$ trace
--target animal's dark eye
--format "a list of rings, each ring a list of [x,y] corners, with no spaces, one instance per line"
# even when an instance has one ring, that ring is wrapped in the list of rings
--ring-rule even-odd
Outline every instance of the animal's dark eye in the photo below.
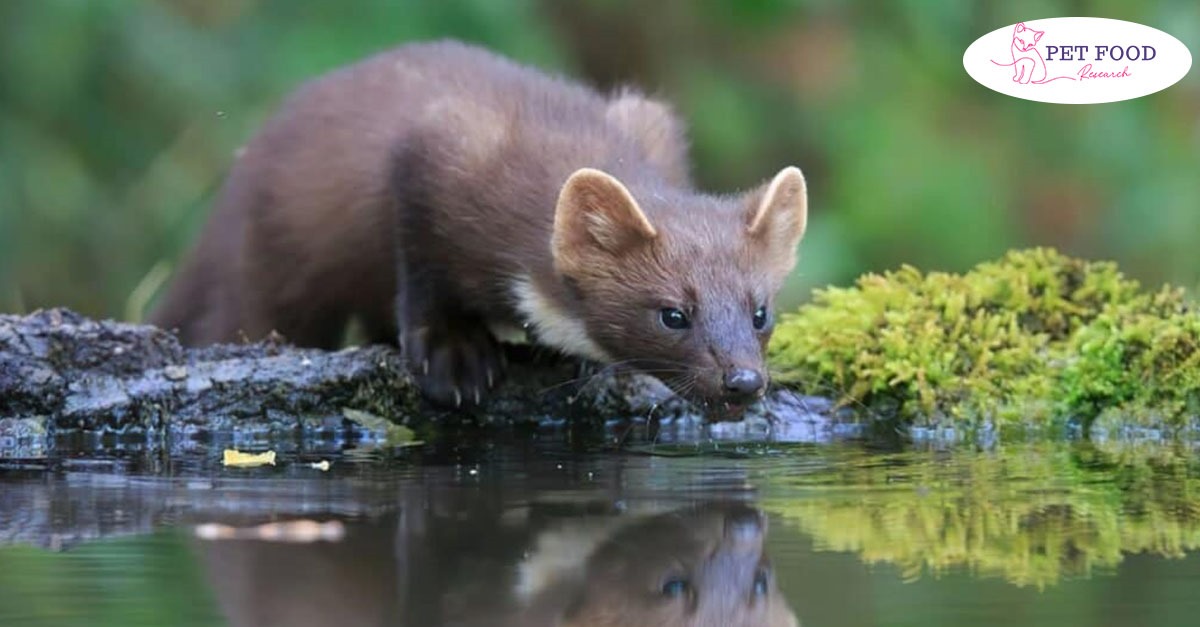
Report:
[[[690,320],[684,312],[676,308],[664,308],[660,310],[660,319],[663,325],[669,329],[678,330],[690,328]]]
[[[768,313],[765,306],[761,306],[753,313],[753,325],[755,329],[761,330],[766,326],[768,319]]]
[[[661,591],[664,596],[675,598],[680,597],[688,593],[690,589],[690,584],[686,579],[672,578],[663,583]]]
[[[769,574],[767,570],[763,569],[759,569],[756,573],[753,583],[753,594],[756,596],[764,596],[768,593],[769,587]]]

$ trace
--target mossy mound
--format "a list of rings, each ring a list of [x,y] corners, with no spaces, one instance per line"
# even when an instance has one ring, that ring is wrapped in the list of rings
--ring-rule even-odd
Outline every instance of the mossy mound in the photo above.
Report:
[[[1200,407],[1200,317],[1176,288],[1147,294],[1108,262],[1086,262],[1043,248],[1011,252],[999,261],[981,264],[967,274],[927,273],[908,267],[881,275],[867,274],[853,287],[818,290],[812,303],[782,318],[769,351],[775,381],[812,393],[835,394],[842,404],[862,408],[874,415],[923,426],[1046,428],[1074,420],[1088,428],[1096,417],[1114,418],[1110,426],[1140,425],[1170,430],[1192,425]]]

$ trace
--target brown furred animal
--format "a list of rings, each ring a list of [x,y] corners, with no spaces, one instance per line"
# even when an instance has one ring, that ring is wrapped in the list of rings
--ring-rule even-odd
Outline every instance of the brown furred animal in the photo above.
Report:
[[[772,299],[796,261],[795,250],[806,225],[806,183],[798,168],[786,167],[767,184],[741,195],[719,196],[697,192],[688,180],[683,126],[667,106],[628,89],[608,96],[463,44],[446,41],[405,45],[317,78],[298,89],[240,154],[222,191],[216,211],[153,320],[193,345],[260,338],[274,329],[299,345],[331,348],[340,343],[348,320],[357,317],[371,342],[399,342],[418,381],[430,399],[445,404],[476,403],[499,378],[502,360],[492,328],[528,329],[538,342],[570,355],[640,368],[691,398],[740,405],[761,396],[768,384],[763,352],[773,326]]]

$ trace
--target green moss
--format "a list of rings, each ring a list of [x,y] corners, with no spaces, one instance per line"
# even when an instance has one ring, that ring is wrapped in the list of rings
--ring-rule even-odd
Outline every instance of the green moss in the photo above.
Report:
[[[1195,426],[1193,421],[1200,412],[1200,315],[1184,303],[1180,291],[1169,288],[1151,296],[1144,296],[1125,306],[1112,307],[1072,336],[1067,348],[1070,358],[1061,376],[1062,392],[1068,408],[1082,416],[1098,420],[1097,424],[1108,431],[1129,425],[1169,430]]]
[[[967,274],[923,273],[909,266],[883,275],[865,275],[852,288],[829,288],[816,292],[814,302],[781,319],[769,352],[775,381],[813,393],[834,394],[841,402],[920,425],[1047,427],[1074,418],[1088,425],[1093,418],[1113,412],[1159,426],[1178,427],[1195,415],[1200,399],[1200,320],[1177,289],[1146,295],[1111,263],[1081,261],[1045,248],[1011,252],[999,261],[981,264]]]

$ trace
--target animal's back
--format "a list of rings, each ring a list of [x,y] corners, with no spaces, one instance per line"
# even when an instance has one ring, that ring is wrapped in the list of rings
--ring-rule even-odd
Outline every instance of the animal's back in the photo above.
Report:
[[[430,238],[444,240],[460,254],[448,254],[445,260],[469,282],[489,283],[494,277],[471,271],[486,266],[500,273],[525,264],[524,251],[546,248],[554,206],[552,192],[573,169],[597,161],[597,153],[633,140],[614,132],[606,117],[606,99],[593,91],[514,63],[478,48],[448,41],[405,45],[329,73],[300,86],[241,152],[221,192],[217,208],[193,254],[153,319],[160,326],[179,329],[184,343],[201,344],[260,336],[274,329],[301,345],[336,346],[348,317],[359,316],[371,341],[395,342],[392,302],[396,292],[395,259],[396,211],[426,212]],[[506,247],[455,246],[450,240],[478,242],[485,237]]]

